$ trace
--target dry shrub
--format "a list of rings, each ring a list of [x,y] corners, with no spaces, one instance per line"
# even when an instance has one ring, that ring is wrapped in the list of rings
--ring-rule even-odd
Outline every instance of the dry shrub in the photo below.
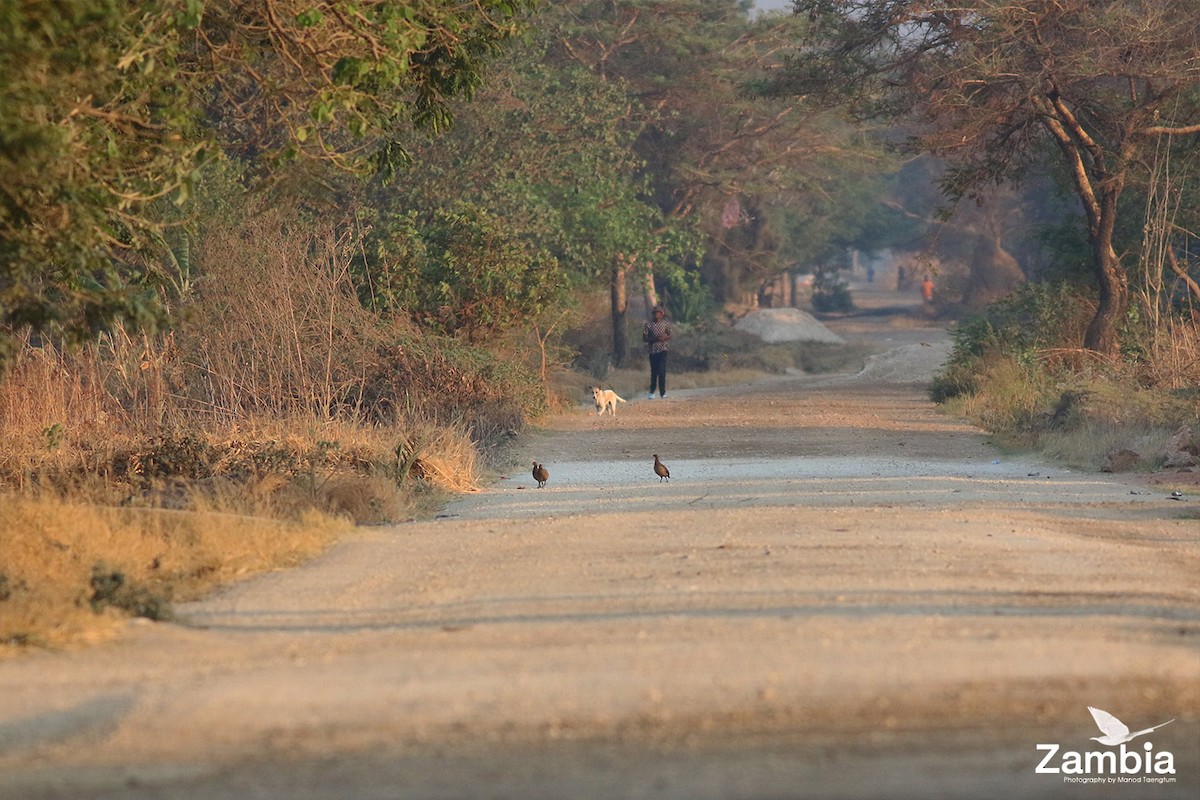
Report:
[[[1092,419],[1085,419],[1079,424],[1068,429],[1045,431],[1038,439],[1039,450],[1067,465],[1093,471],[1098,470],[1111,452],[1129,450],[1143,456],[1142,468],[1151,469],[1161,465],[1161,459],[1156,459],[1155,454],[1160,453],[1172,434],[1172,429],[1147,423],[1131,422],[1117,426]]]
[[[362,524],[381,524],[413,517],[425,508],[425,504],[418,502],[412,493],[402,493],[398,491],[394,482],[386,478],[374,476],[351,476],[344,475],[332,477],[318,488],[319,503],[332,514],[348,518]]]
[[[314,556],[345,529],[346,523],[312,512],[290,522],[212,512],[190,513],[116,508],[77,504],[49,498],[5,497],[5,513],[0,520],[0,551],[6,556],[0,569],[0,655],[6,646],[29,644],[57,645],[110,633],[120,618],[137,609],[121,605],[123,598],[135,598],[165,617],[170,602],[194,599],[213,586],[248,574],[298,563]]]
[[[347,516],[358,523],[380,523],[408,518],[426,508],[435,497],[475,490],[479,477],[476,445],[462,427],[410,421],[395,425],[380,425],[341,420],[293,419],[263,418],[206,434],[204,444],[211,455],[196,478],[223,481],[223,505],[276,517],[296,515],[297,511],[312,507]]]
[[[214,424],[208,429],[172,430],[139,439],[110,443],[102,450],[90,447],[88,441],[68,439],[46,458],[34,448],[22,454],[7,453],[8,461],[19,461],[22,469],[2,475],[9,488],[26,495],[49,494],[129,507],[188,509],[205,508],[290,519],[309,509],[345,512],[356,522],[384,522],[411,517],[413,509],[426,504],[429,491],[450,493],[474,490],[478,479],[477,447],[462,427],[417,423],[384,426],[345,421],[296,417]],[[346,497],[352,485],[365,501],[353,504],[330,499],[331,491]]]
[[[175,331],[157,335],[132,335],[119,328],[81,349],[66,351],[47,341],[27,341],[0,381],[0,641],[53,643],[76,639],[117,614],[157,614],[164,604],[225,580],[309,557],[334,529],[333,517],[374,524],[428,514],[448,493],[474,490],[479,477],[477,438],[519,428],[545,393],[518,358],[503,359],[452,341],[424,338],[404,323],[369,313],[358,302],[348,273],[352,243],[329,226],[289,226],[285,217],[269,209],[247,215],[235,227],[209,229],[201,247],[193,293],[178,300]],[[89,606],[102,595],[101,614]]]
[[[1018,438],[1029,432],[1034,421],[1045,408],[1047,394],[1046,387],[1039,383],[1038,378],[1043,377],[1023,366],[1013,358],[995,354],[983,363],[976,376],[977,390],[968,394],[961,395],[950,403],[951,410],[970,419],[984,429]]]
[[[1036,430],[1039,449],[1068,464],[1089,469],[1098,469],[1109,453],[1119,450],[1129,450],[1140,454],[1144,468],[1161,467],[1161,456],[1168,441],[1182,425],[1200,425],[1200,406],[1194,393],[1181,393],[1139,386],[1127,380],[1116,380],[1109,372],[1078,376],[1070,390],[1061,394],[1057,413],[1049,424]]]
[[[23,491],[52,489],[107,502],[156,494],[164,481],[212,481],[219,478],[248,484],[273,471],[310,488],[337,475],[343,485],[347,480],[422,477],[442,490],[457,491],[474,485],[476,469],[469,439],[521,428],[541,389],[523,380],[532,373],[454,342],[424,339],[404,323],[370,313],[359,305],[349,273],[353,240],[329,227],[289,227],[285,214],[269,209],[250,213],[234,225],[208,229],[197,259],[201,273],[181,308],[177,330],[162,336],[132,336],[119,329],[82,350],[66,352],[46,343],[27,343],[0,382],[0,485]],[[354,427],[376,430],[369,448],[351,448],[346,434]],[[420,453],[396,454],[410,441],[422,442]],[[345,421],[337,435],[312,429]],[[266,433],[261,420],[277,419],[276,431]],[[454,442],[446,453],[434,453],[429,449]],[[401,475],[398,460],[409,462]]]
[[[1139,453],[1147,470],[1160,465],[1164,445],[1182,425],[1200,426],[1200,384],[1178,380],[1188,366],[1186,355],[1196,334],[1177,330],[1170,336],[1144,338],[1143,353],[1139,359],[1092,358],[1069,365],[1055,353],[1053,358],[1041,358],[1024,363],[994,349],[972,364],[972,391],[960,393],[946,403],[950,411],[965,416],[1012,446],[1037,449],[1072,466],[1098,470],[1109,453],[1123,449]],[[1176,357],[1174,361],[1163,360],[1160,355],[1169,349]],[[1153,372],[1158,381],[1147,378]]]
[[[418,417],[465,429],[475,441],[486,444],[522,429],[528,418],[542,414],[547,409],[546,388],[532,369],[517,357],[500,358],[452,339],[414,336],[401,340],[381,354],[381,367],[365,380],[362,397],[364,408],[370,409],[372,419],[383,421],[407,417]]]
[[[333,518],[365,522],[393,521],[427,513],[448,492],[467,490],[478,480],[474,445],[464,429],[416,420],[384,425],[295,413],[289,416],[210,414],[191,416],[167,393],[160,402],[149,391],[134,391],[139,375],[157,379],[158,366],[124,372],[111,366],[120,338],[79,351],[63,352],[50,347],[25,348],[0,383],[0,645],[56,645],[105,635],[124,614],[164,616],[172,600],[185,599],[214,584],[308,558],[347,523]]]
[[[1194,424],[1200,420],[1200,407],[1194,394],[1172,392],[1138,386],[1101,375],[1078,381],[1078,418],[1113,427],[1135,427],[1140,425],[1175,429],[1184,424]]]
[[[1163,317],[1143,335],[1144,356],[1136,362],[1132,370],[1132,377],[1139,385],[1170,390],[1176,390],[1200,387],[1200,311],[1193,311],[1189,314]]]
[[[135,431],[149,415],[116,389],[120,373],[112,364],[112,349],[105,354],[101,343],[70,353],[48,344],[38,347],[23,347],[0,379],[0,485],[25,489],[45,475],[82,471],[110,460],[116,451],[131,442]]]
[[[417,417],[467,429],[476,440],[485,441],[501,432],[522,429],[527,418],[545,409],[545,391],[531,366],[512,354],[495,354],[450,338],[420,333],[402,318],[382,316],[361,307],[350,275],[356,241],[348,235],[317,227],[299,234],[276,212],[267,210],[235,229],[210,231],[197,259],[203,271],[180,332],[183,394],[197,413],[241,417],[257,414],[315,414],[324,418],[343,416],[388,425]]]
[[[180,333],[183,393],[197,412],[232,415],[316,413],[326,417],[362,408],[361,391],[368,377],[383,368],[378,355],[407,327],[397,319],[383,319],[360,306],[348,269],[354,255],[352,238],[329,229],[291,230],[281,212],[264,209],[233,228],[212,228],[204,238],[197,261],[202,275],[195,281],[195,294],[184,310]]]

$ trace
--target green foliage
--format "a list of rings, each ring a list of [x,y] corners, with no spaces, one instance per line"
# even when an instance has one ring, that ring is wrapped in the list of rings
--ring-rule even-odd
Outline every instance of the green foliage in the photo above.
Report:
[[[1191,66],[1200,47],[1200,31],[1194,23],[1195,0],[1165,0],[1098,3],[1084,0],[1050,3],[965,2],[943,8],[908,0],[795,0],[795,11],[808,21],[785,68],[772,75],[770,95],[802,96],[824,107],[842,107],[858,118],[905,124],[911,133],[908,149],[945,158],[947,166],[940,183],[949,199],[980,198],[991,186],[1028,177],[1050,152],[1056,154],[1079,203],[1081,228],[1086,232],[1099,301],[1081,342],[1090,349],[1110,356],[1117,350],[1117,331],[1129,304],[1127,265],[1122,263],[1118,231],[1136,229],[1122,219],[1121,194],[1159,152],[1194,136],[1200,107],[1200,75]]]
[[[343,0],[315,5],[309,0],[277,0],[269,5],[210,1],[206,6],[202,38],[197,41],[190,67],[204,72],[207,115],[229,149],[265,165],[294,159],[328,161],[347,171],[389,176],[409,162],[407,135],[413,127],[442,132],[451,127],[453,100],[470,97],[482,86],[489,62],[501,53],[506,42],[521,34],[524,15],[535,5],[534,0],[484,0],[467,4],[398,3],[391,0]]]
[[[400,142],[414,126],[442,130],[449,125],[451,100],[472,95],[482,83],[486,64],[521,28],[519,20],[533,0],[489,0],[468,4],[415,4],[376,0],[314,4],[305,0],[278,0],[270,4],[177,0],[125,3],[109,0],[0,4],[0,171],[0,360],[14,348],[8,332],[28,326],[83,341],[117,321],[148,328],[163,321],[158,277],[145,274],[165,251],[179,256],[180,249],[163,235],[162,224],[173,214],[155,206],[166,197],[182,207],[191,199],[199,168],[221,149],[248,163],[247,177],[260,183],[280,183],[286,177],[321,178],[322,163],[350,173],[390,172],[408,156]],[[187,266],[177,263],[174,274],[184,276]]]
[[[62,444],[65,433],[62,423],[56,422],[51,425],[43,429],[42,434],[45,444],[46,450],[53,451],[57,449]]]
[[[529,248],[502,220],[471,204],[463,203],[451,211],[439,211],[419,230],[424,252],[416,277],[416,305],[410,309],[424,325],[447,335],[460,335],[470,341],[492,336],[540,317],[554,304],[564,300],[564,286],[557,259],[545,252]]]
[[[395,183],[374,193],[371,204],[380,209],[454,209],[464,197],[478,210],[503,219],[506,228],[533,252],[545,251],[560,263],[563,277],[571,287],[594,285],[605,277],[618,254],[635,254],[670,248],[671,226],[664,224],[660,211],[645,198],[645,183],[638,175],[641,164],[631,149],[637,131],[629,118],[631,102],[626,87],[619,81],[606,81],[577,66],[555,66],[544,62],[541,49],[535,46],[516,54],[497,70],[495,78],[474,102],[458,109],[455,129],[414,149],[415,161]]]
[[[61,0],[51,3],[2,4],[0,16],[0,130],[0,325],[9,328],[59,329],[76,340],[86,338],[117,318],[150,325],[159,319],[152,293],[138,286],[138,276],[122,255],[139,246],[146,226],[140,211],[150,200],[168,195],[186,199],[195,166],[204,156],[204,142],[193,137],[186,85],[173,69],[182,39],[195,19],[181,3],[132,4],[86,0]]]
[[[673,319],[682,324],[693,324],[710,319],[715,312],[716,306],[711,290],[702,283],[698,272],[680,269],[670,271],[665,280],[666,285],[663,293],[664,299]]]
[[[901,169],[889,174],[869,175],[855,184],[846,193],[844,201],[849,208],[847,229],[836,237],[837,244],[853,247],[864,252],[876,252],[890,248],[909,248],[922,234],[926,226],[923,218],[932,218],[932,204],[927,208],[912,203],[911,195],[915,181],[904,177]]]
[[[763,213],[778,239],[778,252],[784,264],[815,266],[843,257],[848,247],[870,252],[905,245],[916,237],[918,224],[911,215],[898,211],[897,193],[912,187],[902,184],[895,158],[880,151],[881,145],[868,140],[857,144],[847,143],[837,158],[810,166],[804,182],[794,193],[771,205]],[[834,140],[851,135],[843,127],[824,122],[825,136]]]
[[[581,64],[610,81],[621,80],[642,102],[643,110],[631,109],[630,114],[641,122],[635,149],[644,162],[650,196],[668,220],[687,219],[702,236],[702,275],[717,303],[731,300],[800,261],[812,262],[829,249],[832,237],[847,233],[859,211],[845,200],[862,177],[891,169],[880,159],[878,146],[844,124],[803,102],[755,97],[744,89],[749,77],[778,69],[782,51],[801,23],[798,18],[783,15],[756,22],[749,17],[749,5],[728,0],[676,0],[672,2],[569,0],[546,5],[538,19],[551,34],[550,58],[556,62]]]
[[[502,335],[514,329],[527,327],[567,301],[569,282],[556,258],[536,246],[486,209],[465,202],[448,209],[436,209],[427,214],[379,214],[365,238],[361,254],[355,257],[351,266],[360,299],[367,308],[378,313],[410,317],[426,329],[446,336],[461,336],[471,342]]]
[[[933,380],[929,394],[936,403],[977,391],[981,372],[990,358],[1002,357],[1031,372],[1049,362],[1045,357],[1048,353],[1074,347],[1094,308],[1078,287],[1065,283],[1027,283],[1004,300],[988,307],[984,313],[965,322],[953,332],[954,348],[945,368]]]
[[[817,270],[814,274],[811,303],[814,309],[819,312],[848,312],[855,308],[848,284],[841,270],[835,264]]]

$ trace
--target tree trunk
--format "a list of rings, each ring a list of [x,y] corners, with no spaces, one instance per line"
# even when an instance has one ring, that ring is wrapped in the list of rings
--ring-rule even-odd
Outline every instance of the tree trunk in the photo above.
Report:
[[[659,305],[659,300],[655,286],[652,265],[647,261],[642,272],[642,280],[643,296],[647,314],[647,318],[652,317],[651,311],[655,306]]]
[[[1087,349],[1109,355],[1117,354],[1118,348],[1117,328],[1128,310],[1129,294],[1126,274],[1112,245],[1112,240],[1116,214],[1116,196],[1110,194],[1103,199],[1099,225],[1093,237],[1093,269],[1099,288],[1099,301],[1097,311],[1086,331],[1083,345]]]
[[[611,280],[611,316],[613,332],[613,363],[620,367],[626,359],[628,348],[625,324],[628,302],[627,298],[626,279],[628,268],[627,260],[622,255],[614,259]]]
[[[1111,173],[1105,162],[1105,155],[1055,90],[1045,98],[1032,97],[1035,107],[1044,114],[1043,124],[1057,141],[1068,162],[1076,189],[1087,217],[1089,238],[1092,249],[1093,272],[1099,289],[1098,308],[1086,331],[1083,344],[1084,348],[1111,356],[1118,351],[1117,327],[1127,311],[1129,301],[1128,278],[1112,245],[1119,199],[1124,187],[1127,172],[1123,168]],[[1125,146],[1119,153],[1122,163],[1129,163],[1131,154]]]

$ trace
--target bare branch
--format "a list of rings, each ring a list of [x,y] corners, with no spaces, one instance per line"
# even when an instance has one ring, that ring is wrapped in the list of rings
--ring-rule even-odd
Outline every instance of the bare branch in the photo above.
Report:
[[[1048,99],[1036,95],[1031,97],[1031,102],[1041,112],[1043,123],[1057,142],[1066,159],[1089,220],[1089,228],[1095,230],[1099,224],[1101,209],[1090,181],[1086,164],[1076,142],[1056,114],[1056,109]]]
[[[1187,135],[1200,133],[1200,122],[1198,124],[1180,127],[1154,126],[1140,129],[1135,133],[1146,135]]]

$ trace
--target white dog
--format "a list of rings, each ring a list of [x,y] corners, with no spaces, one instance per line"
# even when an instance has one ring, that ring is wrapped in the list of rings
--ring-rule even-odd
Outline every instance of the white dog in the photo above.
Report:
[[[593,397],[597,414],[602,416],[605,410],[610,410],[611,415],[615,417],[617,403],[624,403],[628,401],[618,396],[614,391],[601,388],[597,386],[592,388]]]

